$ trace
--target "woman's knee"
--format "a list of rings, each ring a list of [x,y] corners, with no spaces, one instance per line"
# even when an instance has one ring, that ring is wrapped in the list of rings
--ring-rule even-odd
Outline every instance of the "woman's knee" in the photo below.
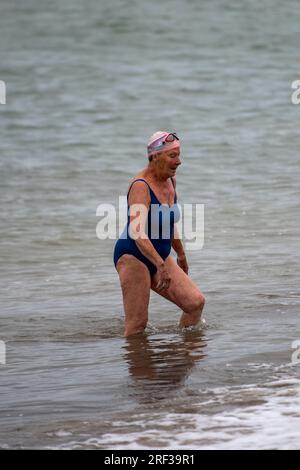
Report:
[[[184,310],[188,313],[191,313],[197,311],[201,312],[203,310],[205,303],[205,297],[200,293],[202,292],[196,292],[189,300],[189,302],[186,310]]]

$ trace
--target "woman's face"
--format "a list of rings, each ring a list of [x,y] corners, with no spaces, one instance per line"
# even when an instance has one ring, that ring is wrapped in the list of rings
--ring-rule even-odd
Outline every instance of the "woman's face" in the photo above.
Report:
[[[165,174],[169,177],[174,176],[178,167],[181,163],[180,156],[180,150],[181,149],[177,148],[176,149],[168,150],[169,151],[160,152],[157,156],[156,160],[157,168],[159,169],[160,173]]]

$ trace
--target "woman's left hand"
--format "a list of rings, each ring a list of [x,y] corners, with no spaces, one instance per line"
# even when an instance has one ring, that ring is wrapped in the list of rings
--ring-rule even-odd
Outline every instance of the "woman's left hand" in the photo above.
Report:
[[[188,274],[188,265],[186,257],[186,255],[184,254],[177,256],[177,263],[180,268],[187,274]]]

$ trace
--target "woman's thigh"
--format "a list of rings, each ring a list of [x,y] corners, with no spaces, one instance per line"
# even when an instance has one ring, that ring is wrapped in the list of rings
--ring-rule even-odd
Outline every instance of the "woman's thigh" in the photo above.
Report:
[[[204,302],[204,297],[200,290],[183,270],[179,267],[171,255],[165,260],[165,262],[171,278],[170,286],[167,290],[159,291],[156,289],[157,281],[157,274],[153,275],[151,288],[156,292],[165,298],[174,303],[185,312],[191,312],[203,306]]]
[[[145,319],[148,315],[148,308],[150,295],[151,279],[148,268],[139,260],[132,255],[124,254],[119,259],[116,266],[119,276],[122,290],[124,307],[126,320],[130,320],[134,321],[142,318]]]

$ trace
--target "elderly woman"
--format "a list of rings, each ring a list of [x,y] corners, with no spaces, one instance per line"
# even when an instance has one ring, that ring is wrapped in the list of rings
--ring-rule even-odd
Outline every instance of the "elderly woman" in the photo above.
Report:
[[[175,176],[177,168],[181,164],[180,155],[180,141],[176,134],[158,131],[152,136],[148,144],[148,166],[139,172],[132,180],[127,193],[128,209],[128,221],[123,233],[115,245],[114,256],[114,262],[119,275],[122,290],[125,315],[125,337],[145,331],[148,319],[148,308],[150,296],[150,289],[177,305],[183,312],[179,324],[181,328],[195,325],[199,322],[205,301],[203,294],[188,276],[188,264],[181,240],[176,235],[176,223],[179,219],[179,210],[177,205],[176,184]],[[170,254],[172,246],[177,254],[177,264]]]

